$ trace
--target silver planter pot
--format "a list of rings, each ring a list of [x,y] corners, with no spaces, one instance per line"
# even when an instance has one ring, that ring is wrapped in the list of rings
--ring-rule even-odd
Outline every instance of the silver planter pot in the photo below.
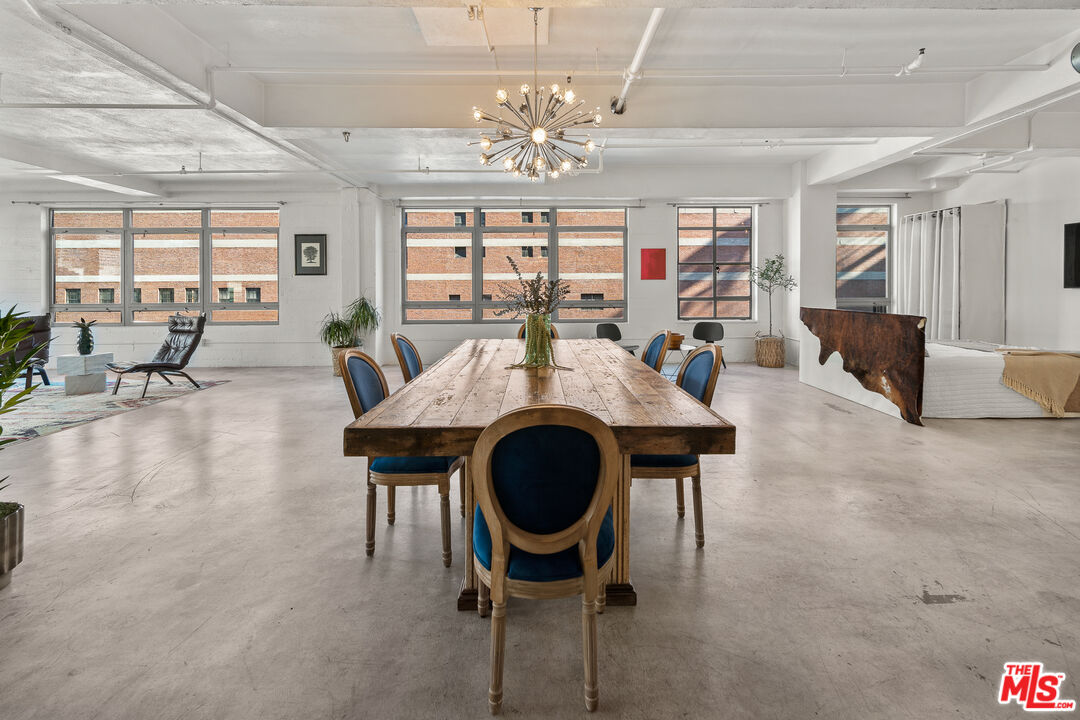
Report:
[[[10,581],[13,569],[22,561],[23,553],[23,540],[25,508],[20,504],[16,511],[0,519],[0,588],[5,587]]]

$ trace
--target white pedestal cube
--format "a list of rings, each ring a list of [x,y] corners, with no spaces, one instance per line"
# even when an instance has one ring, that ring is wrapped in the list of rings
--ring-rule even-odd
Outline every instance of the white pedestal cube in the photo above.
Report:
[[[106,387],[106,364],[112,362],[114,358],[113,353],[98,353],[89,355],[65,355],[57,356],[56,360],[57,372],[65,376],[65,394],[73,395],[103,392]]]

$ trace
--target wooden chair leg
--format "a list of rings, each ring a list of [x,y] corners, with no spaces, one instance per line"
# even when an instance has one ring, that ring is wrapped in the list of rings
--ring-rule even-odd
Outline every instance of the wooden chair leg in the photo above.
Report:
[[[694,510],[695,528],[695,536],[697,547],[700,548],[704,546],[705,542],[703,528],[702,505],[700,481],[700,469],[691,479]]]
[[[465,471],[464,466],[458,470],[460,490],[460,513],[462,518],[466,517],[465,497],[466,493],[466,484]]]
[[[441,521],[443,553],[442,552],[444,567],[451,567],[452,560],[450,520],[449,487],[447,486],[445,492],[440,493]]]
[[[489,693],[489,707],[491,714],[496,715],[501,711],[503,695],[503,668],[505,641],[505,621],[506,605],[505,598],[497,599],[493,602],[491,618],[491,656],[490,660],[491,670]]]
[[[394,524],[396,516],[396,487],[390,484],[387,488],[387,522],[390,526]]]
[[[597,613],[602,614],[606,608],[606,583],[601,583],[599,589],[597,600]]]
[[[683,518],[685,514],[684,501],[684,489],[683,478],[675,478],[677,518]]]
[[[586,710],[591,712],[596,710],[598,705],[598,655],[597,648],[598,638],[597,615],[597,601],[593,594],[587,592],[583,594],[582,605],[583,653],[585,679],[584,684]]]
[[[148,385],[152,375],[149,371],[146,376],[146,379],[144,383],[144,387],[142,393],[141,398],[145,398],[148,387]]]
[[[374,483],[372,483],[369,476],[367,482],[366,545],[366,552],[367,556],[373,556],[375,548],[375,527],[376,505],[376,491]]]
[[[489,589],[485,583],[482,580],[478,582],[478,598],[477,609],[479,617],[486,618],[489,614],[490,596]]]

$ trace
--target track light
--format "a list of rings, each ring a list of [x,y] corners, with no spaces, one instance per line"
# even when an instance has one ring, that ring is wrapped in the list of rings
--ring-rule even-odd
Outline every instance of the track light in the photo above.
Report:
[[[895,76],[898,77],[910,75],[921,67],[926,52],[926,48],[920,48],[913,60],[899,69]]]

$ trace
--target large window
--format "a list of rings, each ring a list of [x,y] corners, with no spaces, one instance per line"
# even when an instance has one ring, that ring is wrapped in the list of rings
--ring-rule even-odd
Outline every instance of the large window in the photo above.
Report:
[[[210,322],[255,323],[278,322],[278,233],[279,215],[277,209],[194,209],[51,210],[50,234],[53,263],[53,309],[57,323],[73,322],[81,317],[116,324],[164,323],[169,315],[207,313]]]
[[[837,207],[836,220],[837,239],[836,252],[836,291],[837,307],[885,312],[888,306],[887,275],[888,248],[891,241],[892,227],[892,206],[841,205]]]
[[[678,257],[678,318],[687,320],[708,319],[750,319],[752,315],[752,297],[749,275],[752,259],[755,208],[751,206],[720,206],[716,207],[677,207]]]
[[[408,208],[402,213],[403,313],[404,322],[470,322],[511,321],[510,316],[497,317],[501,284],[516,284],[516,278],[507,257],[512,258],[524,276],[542,275],[567,280],[571,291],[553,319],[563,322],[571,321],[622,320],[626,318],[626,208],[605,209],[505,208],[438,209]]]

